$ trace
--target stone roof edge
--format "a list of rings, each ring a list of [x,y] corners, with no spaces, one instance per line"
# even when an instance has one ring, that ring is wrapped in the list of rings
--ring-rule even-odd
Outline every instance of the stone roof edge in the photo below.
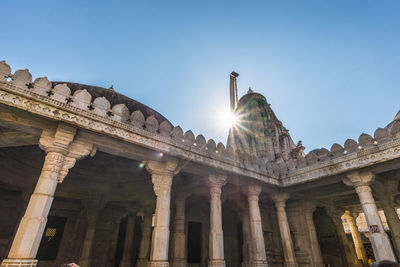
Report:
[[[221,167],[226,171],[253,178],[272,184],[279,185],[278,178],[266,175],[265,167],[260,166],[260,160],[235,152],[231,146],[226,147],[221,143],[216,144],[213,139],[206,140],[202,134],[195,136],[191,130],[184,133],[179,126],[173,127],[166,121],[159,124],[153,116],[146,117],[138,110],[130,114],[125,104],[118,104],[111,107],[109,101],[104,97],[99,97],[93,100],[90,94],[85,90],[77,90],[72,95],[70,90],[66,84],[57,84],[54,88],[46,77],[36,78],[32,83],[32,76],[27,69],[15,71],[12,75],[10,66],[4,61],[0,61],[0,85],[1,89],[28,99],[19,99],[4,93],[0,94],[0,102],[8,104],[47,117],[72,123],[83,128],[112,135],[130,142],[140,143],[148,148],[163,152],[186,159],[204,163],[209,166],[216,168]],[[42,106],[31,101],[36,101],[49,106]],[[222,166],[216,166],[218,161]],[[151,142],[158,142],[156,146]]]

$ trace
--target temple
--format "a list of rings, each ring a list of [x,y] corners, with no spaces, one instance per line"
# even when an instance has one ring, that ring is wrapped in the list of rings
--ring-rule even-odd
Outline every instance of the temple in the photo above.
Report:
[[[377,129],[373,136],[364,133],[356,140],[348,139],[343,145],[333,144],[330,149],[314,149],[306,155],[302,143],[293,141],[288,131],[274,113],[265,97],[251,90],[239,99],[233,109],[238,121],[231,129],[226,145],[189,131],[184,132],[159,113],[143,104],[120,94],[115,90],[68,82],[51,82],[45,77],[33,79],[28,70],[14,70],[4,61],[0,61],[0,244],[1,267],[52,267],[75,261],[80,267],[206,267],[317,267],[368,266],[368,261],[385,260],[399,261],[400,255],[400,222],[398,212],[400,205],[400,113],[387,125]]]

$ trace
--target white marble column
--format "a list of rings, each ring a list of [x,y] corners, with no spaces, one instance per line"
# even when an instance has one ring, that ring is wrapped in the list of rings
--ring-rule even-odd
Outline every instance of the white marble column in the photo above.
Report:
[[[358,230],[358,228],[356,222],[356,218],[358,217],[358,213],[354,213],[352,214],[348,211],[347,210],[343,216],[343,217],[348,223],[350,227],[351,231],[352,238],[354,243],[355,250],[358,260],[362,261],[365,266],[368,262],[368,258],[367,257],[365,248],[362,241],[362,238]]]
[[[244,209],[242,213],[242,217],[243,245],[242,249],[243,257],[242,267],[250,267],[251,265],[253,252],[252,251],[251,231],[250,226],[250,217],[248,209]]]
[[[282,245],[284,254],[285,262],[285,267],[296,267],[298,266],[293,243],[291,235],[290,228],[285,208],[287,199],[289,198],[289,193],[277,193],[271,196],[274,201],[277,211],[278,222],[280,231]]]
[[[346,232],[345,234],[342,218],[342,215],[344,215],[344,210],[336,208],[333,203],[328,203],[325,205],[325,209],[327,213],[333,222],[337,230],[336,232],[337,232],[339,239],[342,245],[345,256],[346,263],[348,267],[355,267],[359,266],[359,262],[356,255],[354,248],[354,247],[349,241],[346,236]]]
[[[90,207],[86,212],[87,214],[87,220],[88,226],[84,239],[84,241],[79,262],[79,266],[82,267],[89,267],[90,265],[90,256],[93,243],[94,242],[96,226],[99,213],[99,209],[95,209],[94,207]]]
[[[170,209],[171,187],[173,177],[177,168],[178,162],[173,160],[170,160],[166,162],[148,161],[146,165],[147,170],[151,173],[154,190],[157,198],[156,203],[155,217],[150,254],[150,258],[148,264],[149,267],[168,267],[169,265],[168,259],[169,239],[170,229],[169,231],[170,217]]]
[[[149,254],[149,250],[151,241],[150,239],[151,235],[152,221],[152,213],[148,212],[144,214],[144,220],[142,224],[142,236],[140,244],[139,253],[137,262],[137,266],[140,267],[146,267],[148,263]]]
[[[371,192],[370,183],[374,177],[374,174],[370,172],[361,172],[357,171],[348,174],[343,180],[344,184],[354,187],[359,197],[362,208],[364,212],[369,229],[370,234],[370,238],[375,256],[378,261],[385,260],[389,260],[396,261],[396,259],[388,237],[384,230],[382,223],[379,216],[375,201]]]
[[[221,190],[222,186],[226,184],[227,178],[225,175],[216,174],[207,176],[207,181],[209,185],[210,189],[210,224],[209,247],[209,260],[208,267],[225,267],[224,252],[223,236],[222,223],[221,200]]]
[[[397,194],[397,187],[398,181],[390,179],[384,179],[378,182],[373,185],[373,189],[377,196],[379,200],[384,211],[385,216],[389,227],[390,228],[391,236],[396,254],[399,259],[400,257],[400,220],[396,210],[395,205],[393,199],[393,195]]]
[[[130,267],[132,262],[133,248],[134,235],[135,225],[135,221],[136,217],[135,214],[131,214],[128,218],[126,230],[124,245],[123,253],[121,261],[119,267]]]
[[[316,204],[311,201],[309,201],[304,203],[304,212],[306,220],[307,227],[310,243],[311,254],[312,256],[313,267],[323,267],[323,261],[322,254],[320,248],[313,218],[313,214],[316,208]]]
[[[261,216],[259,206],[259,195],[262,190],[260,185],[256,184],[250,184],[247,189],[249,210],[252,248],[252,260],[251,265],[255,267],[265,267],[269,265],[266,260],[266,256],[264,238],[263,233]]]
[[[176,206],[176,211],[174,224],[175,230],[173,236],[174,249],[173,254],[173,267],[186,267],[186,248],[185,225],[185,203],[186,199],[184,194],[178,194],[175,204]]]
[[[73,151],[70,148],[74,139],[76,131],[74,127],[60,123],[54,133],[43,131],[42,135],[39,142],[40,147],[46,151],[46,156],[42,170],[34,191],[30,198],[27,208],[23,217],[20,222],[9,253],[7,259],[3,260],[1,267],[10,267],[25,266],[30,267],[38,265],[35,259],[47,220],[47,217],[53,201],[55,191],[58,183],[63,181],[69,170],[75,163],[76,159],[87,155],[90,151],[92,145],[85,146],[85,144],[74,146]],[[74,155],[70,155],[72,151]]]

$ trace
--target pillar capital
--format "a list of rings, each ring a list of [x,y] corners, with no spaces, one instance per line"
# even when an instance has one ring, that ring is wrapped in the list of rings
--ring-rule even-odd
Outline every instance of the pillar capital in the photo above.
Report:
[[[207,176],[206,177],[206,183],[211,187],[221,188],[223,186],[227,183],[227,176],[223,174],[211,174]]]
[[[342,180],[346,185],[356,187],[354,188],[365,186],[369,186],[370,182],[375,178],[375,174],[369,171],[355,171],[348,173]]]
[[[59,171],[58,182],[62,183],[67,175],[70,169],[75,165],[76,161],[88,155],[93,152],[94,147],[92,143],[83,140],[76,135],[77,129],[73,126],[62,123],[59,123],[55,131],[44,130],[41,135],[39,142],[39,147],[47,153],[58,154],[62,159],[62,163]]]
[[[59,123],[56,129],[52,130],[43,130],[39,142],[39,147],[47,153],[52,152],[57,152],[63,154],[64,156],[68,154],[69,148],[76,134],[76,127],[62,123]]]
[[[286,201],[290,198],[290,194],[289,193],[285,193],[281,192],[280,193],[276,193],[272,194],[271,199],[275,202],[275,206],[278,207],[278,205],[281,206],[285,207],[285,205]]]
[[[146,169],[151,173],[149,174],[160,176],[172,176],[178,173],[179,171],[178,167],[179,163],[178,159],[170,158],[168,160],[164,161],[156,161],[150,160],[145,162]]]
[[[262,191],[262,189],[261,185],[254,183],[252,183],[247,186],[247,192],[246,192],[249,197],[251,196],[255,196],[258,197]]]
[[[154,186],[154,191],[157,196],[159,196],[162,194],[166,194],[170,195],[171,186],[173,177],[178,171],[178,161],[174,159],[172,159],[165,161],[161,162],[157,161],[146,161],[146,168],[150,173],[152,177],[152,182]]]

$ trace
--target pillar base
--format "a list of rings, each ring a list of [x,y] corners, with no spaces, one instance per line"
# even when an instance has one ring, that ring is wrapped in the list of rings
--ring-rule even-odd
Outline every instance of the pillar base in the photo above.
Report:
[[[129,261],[123,261],[125,260],[121,261],[119,267],[130,267],[131,266],[131,262]]]
[[[268,267],[268,262],[264,261],[256,261],[252,263],[248,266],[253,267]]]
[[[286,267],[298,267],[298,264],[294,262],[295,263],[291,262],[287,262],[283,265]]]
[[[187,265],[186,259],[175,259],[172,264],[172,267],[186,267]]]
[[[147,267],[169,267],[169,262],[167,261],[148,261]]]
[[[138,259],[136,265],[138,267],[147,267],[148,263],[148,260],[146,259]]]
[[[209,260],[208,265],[208,267],[223,267],[227,266],[225,264],[225,260]]]
[[[36,267],[38,262],[38,260],[34,259],[7,259],[3,260],[0,266],[1,267]]]

